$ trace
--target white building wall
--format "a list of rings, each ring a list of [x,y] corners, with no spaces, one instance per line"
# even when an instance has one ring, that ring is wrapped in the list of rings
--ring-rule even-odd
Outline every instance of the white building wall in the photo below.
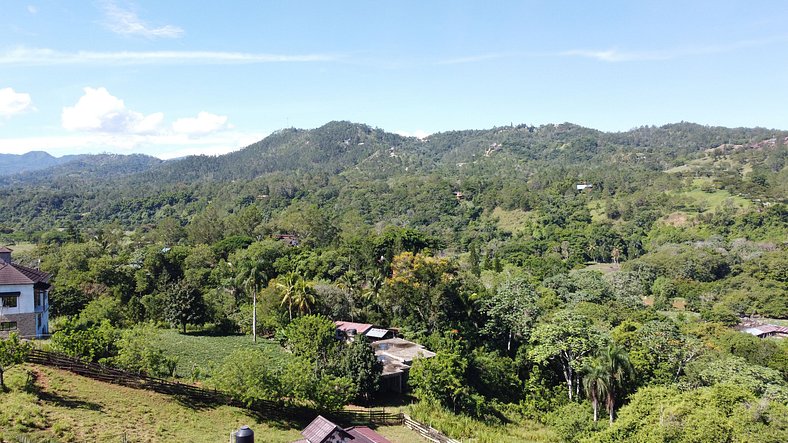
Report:
[[[4,306],[0,307],[0,314],[18,314],[31,313],[35,312],[33,284],[28,284],[26,285],[0,285],[0,292],[20,292],[17,307],[6,307]]]

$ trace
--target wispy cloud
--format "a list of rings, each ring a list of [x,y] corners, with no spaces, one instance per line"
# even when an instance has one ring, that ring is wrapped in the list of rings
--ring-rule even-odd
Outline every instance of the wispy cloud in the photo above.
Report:
[[[139,18],[136,12],[129,8],[122,8],[112,1],[106,1],[103,6],[105,14],[105,19],[104,26],[111,31],[117,34],[129,36],[141,36],[149,39],[162,38],[176,38],[180,37],[184,34],[184,30],[177,26],[172,25],[152,26]]]
[[[434,63],[438,65],[447,65],[477,63],[482,63],[494,60],[505,59],[572,57],[587,58],[605,62],[658,61],[675,59],[684,57],[710,55],[730,52],[745,49],[765,46],[788,41],[788,35],[779,35],[766,38],[745,40],[714,45],[696,45],[654,50],[628,50],[615,48],[601,49],[573,49],[560,51],[526,52],[494,52],[444,59]]]
[[[8,87],[0,89],[0,117],[10,117],[33,109],[31,96],[27,93],[16,92],[13,88]]]
[[[135,65],[146,64],[248,64],[271,63],[304,62],[324,62],[339,60],[340,56],[329,54],[304,54],[300,55],[205,51],[130,51],[102,52],[86,51],[66,52],[43,48],[17,48],[0,53],[0,65],[41,66],[89,64]]]
[[[564,51],[556,54],[562,56],[573,56],[593,59],[606,62],[653,61],[670,60],[685,57],[720,54],[745,49],[765,46],[776,43],[788,41],[788,35],[780,35],[762,39],[752,39],[714,45],[697,45],[657,50],[646,51],[610,49],[602,50],[595,50],[579,49]]]

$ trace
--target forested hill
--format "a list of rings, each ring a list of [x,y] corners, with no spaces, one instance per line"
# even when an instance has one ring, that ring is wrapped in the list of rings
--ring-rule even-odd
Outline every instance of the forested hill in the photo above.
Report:
[[[313,130],[283,129],[239,151],[221,156],[194,156],[167,162],[143,155],[122,156],[109,154],[86,156],[31,174],[20,174],[0,178],[0,225],[8,232],[30,233],[75,223],[91,227],[112,220],[131,228],[173,215],[184,224],[211,202],[217,210],[230,213],[255,201],[273,214],[296,201],[307,201],[330,210],[335,217],[353,209],[361,210],[367,222],[391,221],[440,231],[454,228],[433,226],[436,219],[455,216],[470,204],[477,210],[501,208],[528,210],[545,205],[545,195],[561,195],[574,189],[577,182],[594,183],[597,198],[615,199],[617,204],[636,191],[651,191],[657,185],[662,193],[689,189],[686,179],[704,177],[706,189],[722,190],[745,199],[778,202],[785,197],[785,142],[788,132],[763,129],[709,127],[688,123],[643,127],[620,133],[607,133],[570,124],[534,126],[523,125],[439,133],[423,139],[401,136],[360,124],[332,122]]]
[[[21,155],[11,154],[0,154],[0,176],[39,170],[66,163],[77,159],[82,156],[74,155],[59,157],[55,157],[43,151],[31,151]]]

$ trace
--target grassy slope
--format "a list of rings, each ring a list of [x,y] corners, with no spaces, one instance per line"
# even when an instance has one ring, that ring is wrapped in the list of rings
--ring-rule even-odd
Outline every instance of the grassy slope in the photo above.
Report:
[[[255,429],[258,441],[273,442],[290,442],[301,438],[300,431],[304,423],[261,420],[242,409],[225,406],[213,407],[192,407],[165,395],[103,383],[51,368],[27,366],[35,375],[35,386],[31,393],[22,392],[25,376],[22,368],[14,368],[9,373],[10,393],[0,393],[0,441],[5,441],[22,432],[37,441],[85,442],[90,441],[121,442],[124,434],[130,442],[182,441],[196,443],[209,443],[228,441],[230,432],[245,424]],[[414,433],[400,426],[378,428],[377,431],[397,442],[414,443],[422,441]]]

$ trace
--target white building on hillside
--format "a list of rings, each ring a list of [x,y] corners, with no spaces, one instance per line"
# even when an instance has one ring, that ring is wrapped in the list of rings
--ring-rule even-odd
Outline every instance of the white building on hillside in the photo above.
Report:
[[[37,269],[26,267],[12,262],[11,256],[12,250],[5,247],[0,247],[0,337],[6,337],[12,332],[17,332],[22,338],[36,338],[49,334],[48,322],[50,275]]]

